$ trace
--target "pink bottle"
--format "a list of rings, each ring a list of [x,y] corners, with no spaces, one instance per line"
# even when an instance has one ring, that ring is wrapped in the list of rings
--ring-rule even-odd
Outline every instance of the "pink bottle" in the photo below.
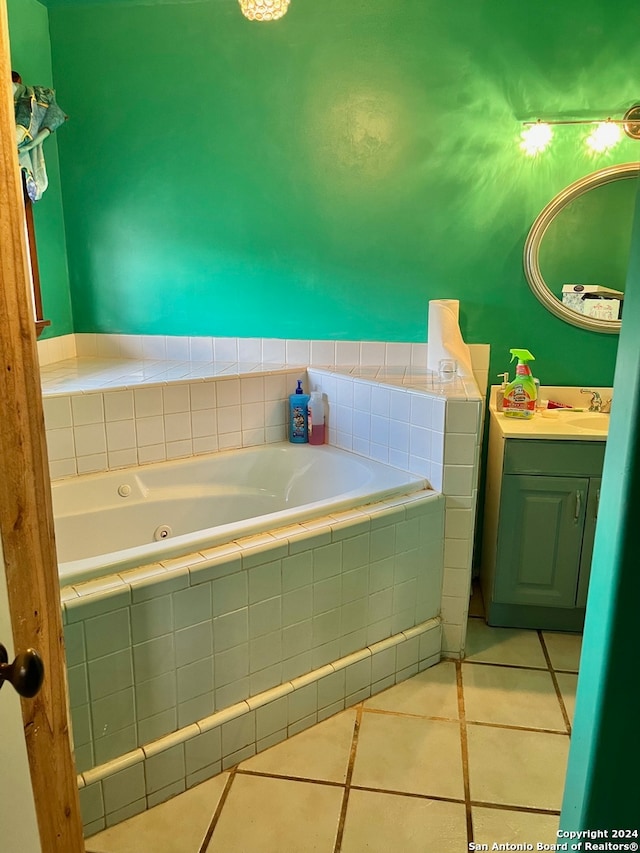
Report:
[[[309,444],[314,445],[320,445],[325,443],[325,428],[324,405],[322,392],[318,391],[311,391],[310,400],[308,407],[309,433]]]

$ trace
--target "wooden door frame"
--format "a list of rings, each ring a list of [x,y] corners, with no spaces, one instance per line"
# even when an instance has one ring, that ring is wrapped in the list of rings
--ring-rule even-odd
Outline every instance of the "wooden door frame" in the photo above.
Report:
[[[0,79],[5,79],[5,95],[0,97],[0,361],[0,456],[4,473],[0,480],[0,534],[4,555],[15,650],[36,647],[45,664],[45,681],[39,694],[33,700],[22,700],[22,713],[41,844],[45,853],[84,853],[84,844],[75,769],[70,742],[63,633],[44,422],[24,227],[24,207],[15,140],[15,123],[10,83],[11,71],[6,0],[0,0]]]

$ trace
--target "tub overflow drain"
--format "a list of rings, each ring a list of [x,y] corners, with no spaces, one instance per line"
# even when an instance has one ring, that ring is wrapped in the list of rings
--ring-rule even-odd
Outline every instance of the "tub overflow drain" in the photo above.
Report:
[[[131,486],[127,484],[123,484],[118,487],[118,494],[123,497],[127,497],[131,495]]]
[[[165,539],[171,536],[172,532],[172,528],[168,525],[161,525],[155,530],[154,535],[154,539],[157,541]]]

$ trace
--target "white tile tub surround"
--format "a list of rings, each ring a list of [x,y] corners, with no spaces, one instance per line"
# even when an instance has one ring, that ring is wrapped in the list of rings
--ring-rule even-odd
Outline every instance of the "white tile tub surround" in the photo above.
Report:
[[[231,370],[240,363],[251,368],[261,365],[361,366],[372,365],[426,370],[428,345],[424,343],[369,341],[342,341],[260,338],[111,335],[79,333],[37,342],[40,365],[50,369],[42,374],[46,393],[49,382],[63,377],[64,367],[77,381],[73,390],[84,390],[74,360],[98,359],[112,362],[113,375],[103,377],[103,384],[118,382],[118,372],[124,377],[121,384],[139,384],[150,379],[139,375],[126,377],[128,370],[117,366],[119,361],[134,360],[155,364],[155,372],[164,372],[170,367],[184,378],[194,378],[190,375],[196,367],[203,371],[201,378],[212,375],[212,365],[225,365]],[[489,362],[489,345],[469,344],[475,379],[480,391],[486,393]],[[57,376],[54,363],[67,361]],[[105,365],[94,364],[96,369]]]
[[[88,833],[117,822],[231,766],[260,750],[439,661],[442,630],[439,619],[444,523],[444,497],[431,493],[417,493],[241,540],[203,552],[64,589],[62,595],[76,760],[81,776],[84,817]],[[142,781],[125,796],[114,795],[125,775]]]
[[[460,384],[448,390],[447,396],[417,389],[424,381],[424,377],[409,377],[398,374],[397,385],[384,384],[377,378],[369,379],[354,371],[347,375],[342,372],[308,368],[309,386],[321,389],[326,396],[330,443],[343,448],[425,477],[432,487],[446,495],[444,580],[442,606],[443,634],[443,653],[452,656],[462,656],[469,602],[484,408],[484,401],[478,389]],[[386,374],[385,381],[390,383],[395,377]]]
[[[292,380],[304,374],[304,367],[286,369],[287,359],[304,359],[312,385],[320,376],[328,407],[329,442],[425,477],[445,495],[444,540],[434,539],[444,556],[444,577],[435,612],[442,615],[427,627],[404,628],[405,611],[413,607],[411,580],[396,579],[399,588],[390,593],[381,566],[370,565],[369,609],[377,625],[362,644],[362,628],[353,628],[361,647],[336,645],[337,608],[323,609],[338,591],[333,574],[285,590],[279,611],[272,598],[254,601],[248,574],[246,584],[234,577],[253,568],[235,544],[224,556],[219,551],[131,571],[127,577],[107,578],[62,590],[69,644],[76,643],[69,663],[78,761],[88,833],[116,822],[158,802],[240,760],[344,706],[415,671],[414,653],[421,668],[444,654],[459,656],[463,647],[470,579],[483,413],[482,397],[474,382],[458,380],[444,395],[425,371],[427,345],[219,338],[197,339],[75,336],[79,360],[55,364],[44,370],[45,414],[52,475],[56,477],[283,439]],[[227,613],[216,613],[213,593],[190,603],[211,608],[211,619],[182,625],[180,616],[198,570],[203,584],[225,583],[222,599],[248,595],[248,602]],[[304,670],[279,671],[270,656],[283,648],[284,630],[298,651],[295,666],[316,666],[316,680]],[[486,388],[489,347],[471,346],[477,383]],[[300,559],[295,548],[323,527],[309,523],[303,533],[284,537],[291,552],[280,560]],[[113,618],[124,620],[120,631],[108,631],[108,636],[126,638],[130,649],[105,646],[102,627]],[[206,767],[194,766],[201,750],[188,745],[206,736],[213,745]],[[340,618],[362,619],[360,597],[340,604]],[[256,737],[245,745],[222,733],[230,723]],[[266,706],[280,728],[258,731],[257,715]],[[311,606],[310,619],[274,627],[288,613],[304,612]],[[205,578],[221,562],[235,561],[242,568]],[[352,670],[343,698],[333,699],[335,682]],[[202,716],[202,696],[225,707]],[[212,651],[213,675],[197,655],[201,648]],[[102,684],[118,681],[117,698],[100,694]],[[75,370],[75,393],[50,393],[68,383]],[[238,682],[260,694],[237,700]],[[371,685],[358,686],[371,655]],[[358,567],[348,572],[350,589],[358,591]],[[285,707],[295,706],[299,718],[282,720]],[[339,368],[317,371],[333,354]],[[307,646],[321,638],[325,656]],[[348,521],[344,519],[330,529],[338,536]],[[171,587],[160,592],[157,571]],[[123,618],[135,608],[144,619]],[[169,597],[171,614],[157,601]],[[262,362],[253,364],[259,340]],[[376,549],[388,547],[375,534]],[[137,679],[142,672],[144,686],[138,694]],[[166,640],[166,627],[171,624],[172,642]],[[204,683],[205,694],[192,695]],[[262,582],[269,593],[268,571]],[[142,638],[139,625],[152,634]],[[255,544],[257,559],[264,544]]]
[[[74,359],[77,357],[76,334],[69,334],[37,341],[37,352],[40,367],[51,365],[64,360]]]
[[[218,362],[219,374],[205,378],[194,378],[191,362],[183,369],[165,367],[169,362],[131,361],[131,373],[123,374],[122,362],[115,368],[107,361],[85,366],[87,372],[77,380],[83,392],[55,390],[68,385],[64,374],[75,376],[79,370],[74,361],[66,370],[53,368],[43,373],[45,419],[52,479],[222,450],[284,440],[286,436],[287,398],[298,376],[304,377],[304,368],[291,369],[254,365],[265,370],[259,377],[241,373],[244,365]],[[336,385],[336,422],[329,442],[407,469],[406,454],[425,461],[433,451],[427,449],[429,421],[424,419],[407,433],[400,396],[391,407],[386,390],[377,391],[369,417],[364,417],[361,401],[354,408],[351,378],[366,376],[377,382],[396,382],[404,388],[434,390],[424,373],[413,373],[413,368],[383,368],[355,366]],[[214,343],[222,354],[231,356],[238,351],[238,339],[215,339]],[[387,345],[385,351],[400,359],[408,354],[408,345]],[[432,482],[437,489],[441,471],[422,462],[417,473],[424,475],[430,466]],[[70,419],[60,415],[72,398],[83,401],[73,405]],[[327,342],[303,342],[302,350],[312,350],[316,343],[324,349]],[[247,349],[257,349],[253,339],[248,339]],[[140,345],[150,351],[151,345],[143,338]],[[435,435],[434,448],[438,450],[440,437]],[[163,350],[154,336],[151,343]],[[485,348],[476,347],[483,359]],[[96,336],[101,340],[119,336]],[[185,369],[192,379],[184,379]]]
[[[459,655],[463,646],[470,584],[483,413],[483,395],[487,385],[489,345],[470,345],[476,383],[458,379],[445,395],[425,369],[428,344],[375,342],[105,335],[75,335],[77,355],[90,361],[53,365],[43,371],[45,418],[52,479],[281,440],[286,437],[287,399],[296,378],[305,375],[304,367],[288,370],[282,366],[290,359],[309,365],[309,386],[321,384],[328,406],[329,443],[428,478],[432,486],[446,495],[445,596],[444,652]],[[76,394],[52,393],[76,374],[89,400],[71,405]],[[144,353],[186,361],[144,360]],[[315,368],[327,360],[338,365],[329,371]],[[265,370],[261,377],[246,376],[245,371]],[[99,421],[101,397],[104,420]],[[261,364],[252,362],[261,352]]]
[[[230,449],[286,440],[287,398],[297,378],[305,376],[305,369],[270,371],[258,376],[236,376],[147,384],[139,386],[60,394],[45,394],[43,401],[51,478],[56,479],[77,474],[109,470]]]

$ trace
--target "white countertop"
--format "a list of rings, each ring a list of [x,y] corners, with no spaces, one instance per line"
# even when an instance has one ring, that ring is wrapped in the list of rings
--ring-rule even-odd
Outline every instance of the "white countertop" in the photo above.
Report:
[[[576,414],[569,412],[560,412],[554,417],[545,417],[537,413],[529,420],[507,417],[503,413],[490,409],[492,422],[504,438],[607,441],[607,431],[600,428],[596,429],[586,425],[592,417],[590,413]],[[606,425],[609,415],[602,415],[596,420]],[[574,421],[579,422],[584,418],[585,426],[578,426]]]
[[[496,409],[496,392],[500,386],[492,386],[490,392],[490,401],[489,410],[491,420],[503,438],[572,440],[607,441],[609,415],[589,411],[547,410],[544,415],[538,412],[530,419],[507,417]],[[547,386],[542,389],[541,398],[555,400],[569,406],[584,407],[589,400],[589,393],[585,394],[579,386]],[[598,387],[591,390],[597,390],[604,402],[611,403],[613,388]]]

